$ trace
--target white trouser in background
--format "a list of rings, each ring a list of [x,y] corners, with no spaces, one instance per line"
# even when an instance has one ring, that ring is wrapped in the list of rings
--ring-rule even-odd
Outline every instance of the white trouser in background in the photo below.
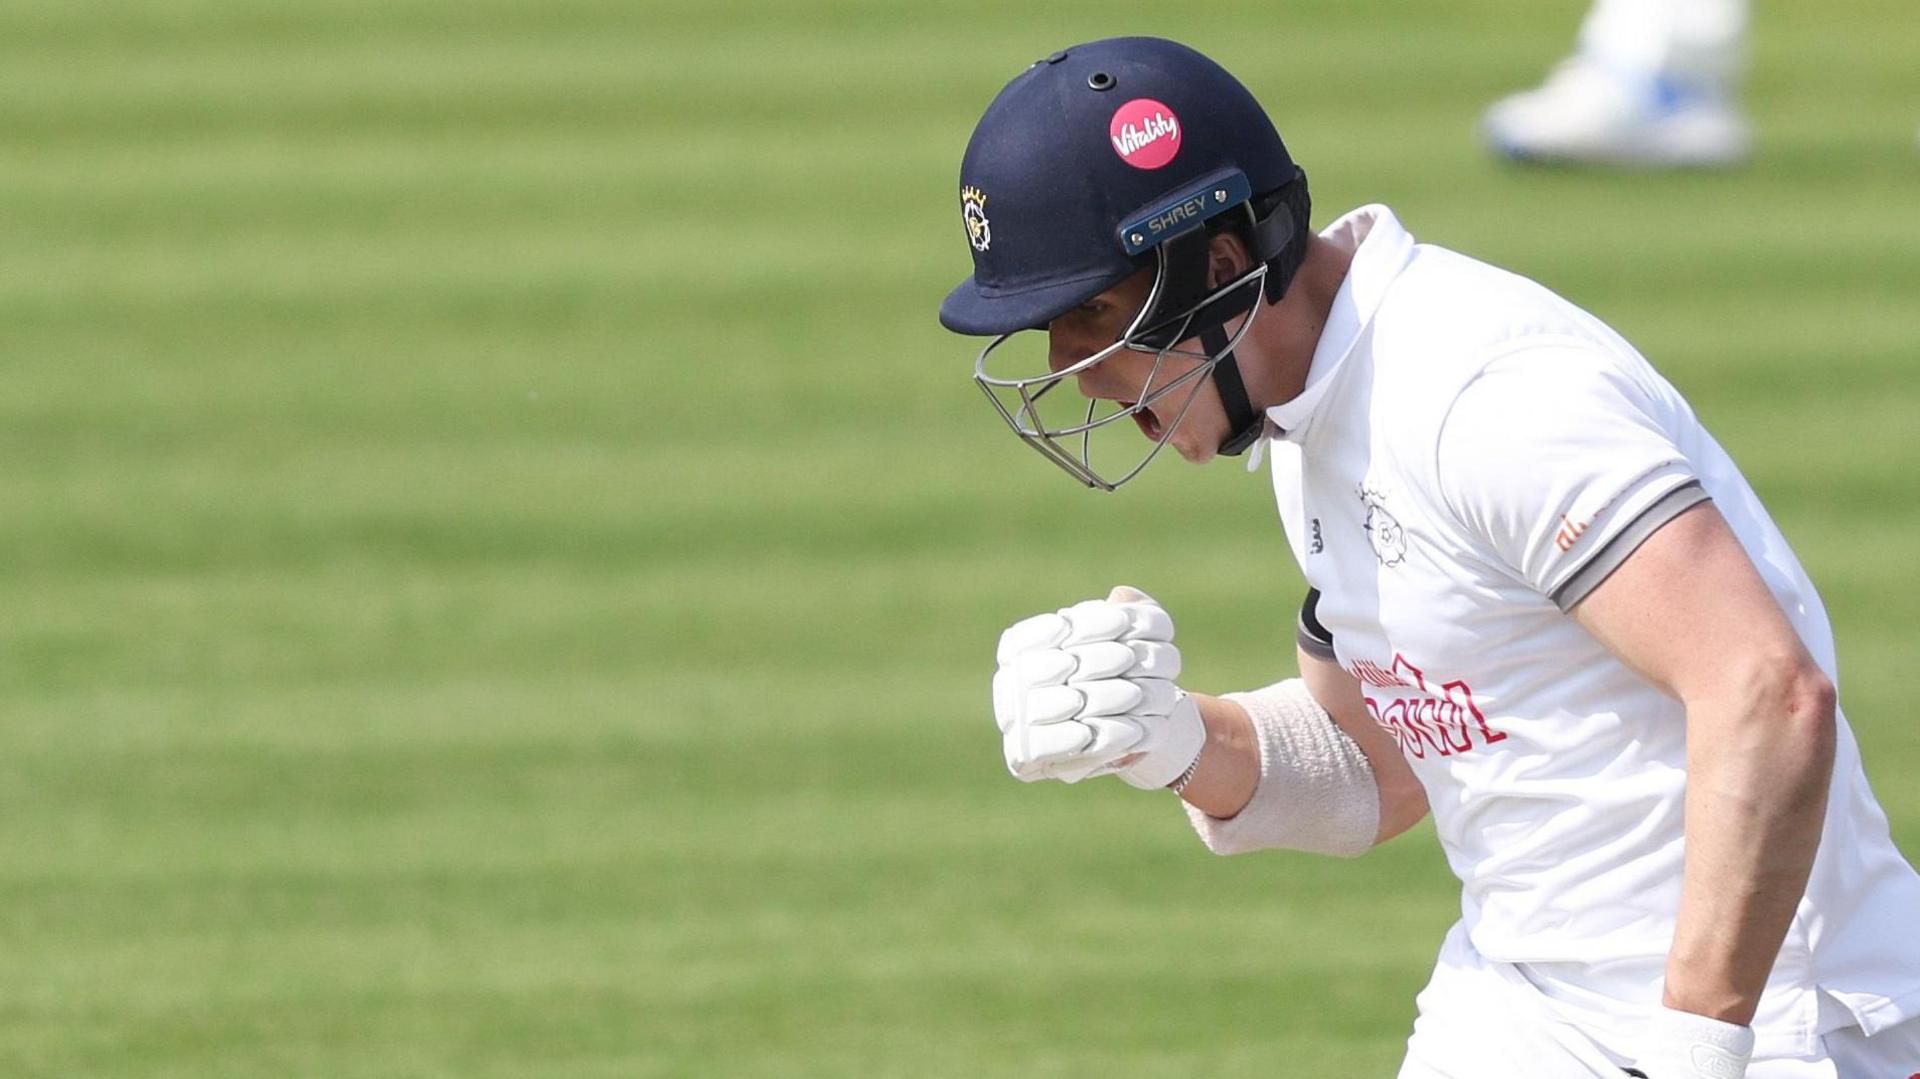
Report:
[[[1649,76],[1671,75],[1723,84],[1737,80],[1744,69],[1748,13],[1747,0],[1596,0],[1580,30],[1580,52],[1621,73]]]

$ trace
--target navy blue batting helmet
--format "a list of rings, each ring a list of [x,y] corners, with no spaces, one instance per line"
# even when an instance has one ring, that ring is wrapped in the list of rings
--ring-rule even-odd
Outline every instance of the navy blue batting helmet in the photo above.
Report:
[[[1245,87],[1216,63],[1185,45],[1157,38],[1129,37],[1095,41],[1055,52],[1015,77],[988,106],[967,147],[960,173],[961,213],[975,271],[948,294],[939,311],[942,324],[958,333],[999,336],[980,356],[975,378],[1020,437],[1089,486],[1111,489],[1137,473],[1171,436],[1170,423],[1148,457],[1116,480],[1093,466],[1086,436],[1093,430],[1154,405],[1143,399],[1114,414],[1061,424],[1043,421],[1037,404],[1061,379],[1100,361],[1105,352],[1064,371],[1014,379],[989,376],[987,357],[1009,334],[1039,328],[1144,269],[1157,271],[1148,301],[1114,347],[1167,355],[1185,340],[1202,340],[1204,368],[1220,391],[1230,428],[1220,452],[1241,453],[1261,432],[1261,419],[1248,402],[1232,352],[1263,298],[1274,303],[1284,292],[1306,249],[1306,181],[1263,109]],[[1208,280],[1208,236],[1227,222],[1239,229],[1256,263],[1246,275],[1227,284]],[[1200,383],[1184,378],[1179,386],[1153,384],[1161,395],[1184,387],[1183,417]],[[1232,340],[1224,326],[1246,314]]]
[[[960,172],[962,212],[975,272],[949,293],[939,312],[944,326],[962,334],[991,335],[1038,327],[1151,264],[1147,243],[1133,242],[1125,226],[1137,218],[1152,220],[1162,204],[1180,205],[1179,196],[1222,173],[1238,173],[1246,181],[1239,200],[1274,192],[1300,175],[1270,119],[1246,88],[1218,64],[1183,44],[1155,38],[1133,37],[1096,41],[1062,50],[1032,65],[1008,84],[988,107],[969,141]],[[1209,217],[1232,207],[1212,204]]]

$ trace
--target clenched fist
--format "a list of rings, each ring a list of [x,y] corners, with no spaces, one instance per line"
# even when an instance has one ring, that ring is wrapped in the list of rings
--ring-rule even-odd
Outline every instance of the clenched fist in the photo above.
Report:
[[[1126,782],[1145,789],[1164,787],[1180,777],[1198,756],[1206,735],[1194,702],[1173,683],[1182,667],[1171,618],[1160,605],[1142,592],[1123,586],[1114,589],[1106,600],[1092,600],[1018,622],[1003,633],[998,648],[998,670],[993,681],[994,708],[1009,771],[1020,780],[1058,779],[1072,784],[1091,776],[1118,772]]]

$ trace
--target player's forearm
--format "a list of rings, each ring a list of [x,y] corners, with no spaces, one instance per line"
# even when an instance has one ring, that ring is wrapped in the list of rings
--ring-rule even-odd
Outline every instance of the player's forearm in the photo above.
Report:
[[[1187,802],[1212,817],[1226,819],[1234,817],[1250,802],[1260,779],[1260,760],[1259,749],[1250,718],[1240,705],[1220,698],[1192,694],[1206,728],[1207,736],[1192,777],[1181,795]]]
[[[1782,941],[1803,894],[1822,831],[1835,742],[1833,688],[1823,675],[1809,666],[1784,675],[1770,675],[1748,682],[1744,696],[1688,702],[1688,787],[1686,799],[1686,855],[1683,897],[1667,968],[1666,1005],[1742,1025],[1750,1024]]]
[[[1330,719],[1360,750],[1371,773],[1378,800],[1378,825],[1372,841],[1375,845],[1400,834],[1424,818],[1428,810],[1425,793],[1388,733],[1368,717],[1356,690],[1344,696],[1324,678],[1313,678],[1319,665],[1302,658],[1302,671],[1308,689]],[[1238,816],[1256,795],[1262,776],[1259,740],[1246,709],[1232,700],[1193,694],[1208,734],[1193,776],[1181,795],[1189,805],[1217,819],[1226,820]]]
[[[1300,679],[1290,679],[1267,687],[1228,695],[1208,703],[1212,730],[1211,757],[1203,755],[1184,791],[1187,814],[1201,840],[1216,854],[1229,855],[1258,850],[1286,849],[1353,858],[1374,845],[1379,824],[1376,782],[1363,751],[1333,722]]]

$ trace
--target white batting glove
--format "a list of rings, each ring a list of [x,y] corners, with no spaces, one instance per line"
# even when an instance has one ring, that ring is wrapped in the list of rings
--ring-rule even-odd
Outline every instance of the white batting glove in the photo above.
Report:
[[[1746,1075],[1756,1037],[1751,1028],[1668,1008],[1660,1008],[1652,1015],[1642,1041],[1642,1050],[1632,1072],[1648,1079],[1742,1079]]]
[[[1106,600],[1092,600],[1018,622],[1001,636],[997,656],[999,667],[993,681],[994,710],[1009,771],[1024,782],[1055,778],[1072,784],[1094,775],[1117,773],[1130,784],[1144,788],[1163,787],[1177,779],[1197,757],[1206,734],[1195,705],[1173,682],[1180,670],[1180,654],[1172,643],[1174,626],[1166,611],[1145,594],[1124,586],[1114,589]]]

